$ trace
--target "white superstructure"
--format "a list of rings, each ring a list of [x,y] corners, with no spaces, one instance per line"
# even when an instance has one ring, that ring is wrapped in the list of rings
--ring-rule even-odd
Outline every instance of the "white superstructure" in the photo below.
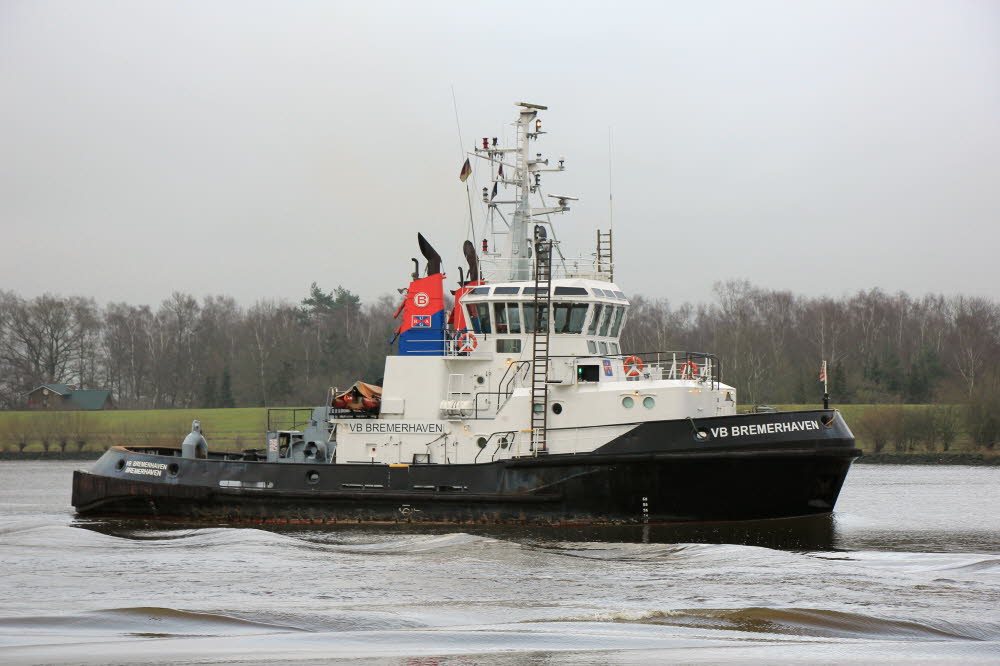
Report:
[[[483,188],[493,234],[507,236],[500,252],[478,251],[481,281],[458,293],[464,328],[445,331],[444,354],[387,357],[378,418],[335,418],[336,463],[443,464],[484,463],[517,456],[588,453],[645,422],[736,414],[735,389],[721,383],[718,361],[708,354],[620,349],[620,336],[628,318],[629,300],[611,279],[611,266],[602,252],[575,260],[562,254],[551,216],[566,212],[573,196],[542,194],[541,174],[565,170],[562,157],[554,166],[531,146],[543,134],[537,114],[546,107],[521,103],[516,125],[516,147],[504,148],[485,137],[472,155],[489,163],[494,189]]]

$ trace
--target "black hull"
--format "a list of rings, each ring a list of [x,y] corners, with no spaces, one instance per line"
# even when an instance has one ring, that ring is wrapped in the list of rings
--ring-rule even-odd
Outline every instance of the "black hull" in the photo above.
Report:
[[[107,452],[91,472],[75,472],[72,502],[80,515],[240,522],[319,523],[422,523],[586,525],[748,520],[827,514],[832,511],[851,463],[860,454],[847,427],[835,412],[808,412],[698,420],[698,427],[725,423],[778,423],[832,415],[830,426],[808,431],[743,437],[736,443],[729,437],[694,442],[690,421],[648,423],[588,454],[552,455],[475,464],[413,465],[300,464],[188,459],[118,447]],[[118,468],[130,459],[133,464],[167,465],[170,469],[136,478]]]

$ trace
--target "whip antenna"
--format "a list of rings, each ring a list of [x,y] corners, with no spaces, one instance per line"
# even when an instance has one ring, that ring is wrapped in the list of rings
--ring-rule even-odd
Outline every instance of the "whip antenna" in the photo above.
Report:
[[[453,85],[451,85],[451,90],[453,101],[453,107],[455,115],[459,146],[460,158],[465,156],[464,145],[461,131],[459,115],[457,107],[457,101]],[[471,192],[468,182],[466,181],[467,200],[469,213],[469,234],[468,239],[474,242],[476,235],[475,236],[473,213],[471,202]],[[473,181],[476,179],[473,174]]]

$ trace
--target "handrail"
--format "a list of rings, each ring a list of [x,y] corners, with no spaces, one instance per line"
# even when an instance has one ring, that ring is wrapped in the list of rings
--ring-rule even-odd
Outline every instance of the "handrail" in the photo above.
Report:
[[[722,363],[716,355],[702,352],[680,351],[654,351],[652,352],[632,352],[616,354],[600,354],[551,356],[550,359],[592,359],[596,360],[611,359],[625,360],[633,356],[639,357],[646,366],[657,366],[662,368],[666,362],[679,368],[686,362],[691,362],[704,368],[706,363],[711,373],[706,379],[711,380],[713,391],[722,381]],[[696,361],[704,361],[697,364]]]
[[[549,360],[561,359],[592,360],[598,361],[610,359],[616,359],[623,362],[630,357],[637,356],[643,361],[646,368],[659,368],[661,373],[670,365],[678,375],[686,362],[693,362],[699,369],[698,374],[690,378],[711,382],[711,389],[716,390],[722,381],[722,363],[716,355],[702,352],[676,351],[581,355],[577,354],[549,356]],[[496,390],[479,392],[474,395],[472,419],[485,418],[480,415],[488,410],[479,401],[495,397],[497,402],[496,411],[498,412],[514,393],[514,384],[523,370],[531,365],[532,360],[522,360],[510,364],[499,382]],[[683,376],[676,376],[675,379],[683,379]],[[709,374],[705,375],[706,368]]]
[[[299,430],[301,426],[307,425],[311,420],[313,408],[267,408],[266,419],[266,431],[288,430],[293,431]],[[282,428],[276,427],[279,425],[288,425],[289,421],[285,419],[279,422],[277,418],[274,419],[274,426],[272,429],[272,412],[291,412],[290,427]],[[300,421],[298,415],[299,411],[308,415],[305,419]]]
[[[512,396],[514,389],[513,385],[523,367],[530,367],[531,361],[525,360],[511,363],[499,381],[498,386],[496,391],[488,391],[475,394],[473,412],[473,418],[478,420],[480,405],[479,401],[481,396],[488,397],[496,396],[497,401],[497,412],[503,407],[500,403],[501,395],[505,399],[504,403]],[[513,368],[514,370],[513,374],[510,373]]]
[[[474,463],[476,463],[480,454],[485,451],[489,444],[489,441],[493,439],[494,436],[499,435],[506,436],[510,435],[516,437],[516,431],[498,431],[490,434],[485,444],[481,447],[474,458]],[[490,460],[495,460],[496,454],[499,450],[503,442],[502,438],[498,440],[497,446],[492,455]],[[509,447],[512,442],[512,440],[507,442]]]
[[[559,251],[560,257],[553,261],[552,272],[552,279],[564,279],[581,278],[604,282],[612,282],[611,278],[607,272],[602,271],[593,254],[583,254],[576,256],[563,256]],[[506,275],[514,264],[515,259],[484,255],[480,259],[481,274],[494,281],[492,277],[498,274],[502,276]]]

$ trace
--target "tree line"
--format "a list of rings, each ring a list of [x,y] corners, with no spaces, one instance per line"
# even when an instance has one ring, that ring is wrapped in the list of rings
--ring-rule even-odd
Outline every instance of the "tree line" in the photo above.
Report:
[[[623,336],[623,346],[628,349],[669,347],[710,350],[721,358],[724,382],[735,385],[742,403],[802,404],[819,402],[823,391],[819,378],[821,360],[828,360],[830,398],[837,403],[960,403],[1000,393],[1000,307],[992,300],[980,297],[927,295],[917,299],[903,292],[890,294],[877,288],[838,298],[798,296],[789,291],[763,289],[743,280],[715,284],[713,303],[672,307],[668,300],[631,297],[630,319]]]
[[[177,292],[156,307],[115,302],[101,307],[91,298],[46,295],[30,299],[0,290],[0,409],[21,409],[28,391],[44,383],[64,383],[111,390],[117,407],[150,409],[307,405],[317,403],[331,386],[347,387],[356,379],[379,382],[396,321],[392,318],[400,297],[384,296],[367,303],[343,286],[327,292],[314,283],[302,301],[260,301],[246,308],[227,296],[198,298]],[[736,386],[741,404],[819,403],[823,389],[818,379],[821,358],[828,360],[830,393],[834,403],[992,403],[1000,393],[1000,306],[983,297],[890,294],[876,288],[837,298],[800,296],[788,291],[764,289],[742,280],[717,283],[712,302],[675,305],[665,299],[634,295],[621,342],[627,352],[682,350],[714,352],[721,359],[724,382]]]
[[[243,308],[228,296],[209,296],[200,301],[188,294],[176,293],[156,307],[115,302],[100,308],[93,299],[47,295],[28,300],[9,292],[0,292],[0,409],[23,408],[27,392],[47,382],[110,390],[119,408],[150,409],[304,405],[319,403],[330,386],[346,386],[360,378],[379,379],[394,324],[395,301],[386,296],[364,305],[358,296],[341,287],[327,293],[315,285],[300,303],[261,301]]]

